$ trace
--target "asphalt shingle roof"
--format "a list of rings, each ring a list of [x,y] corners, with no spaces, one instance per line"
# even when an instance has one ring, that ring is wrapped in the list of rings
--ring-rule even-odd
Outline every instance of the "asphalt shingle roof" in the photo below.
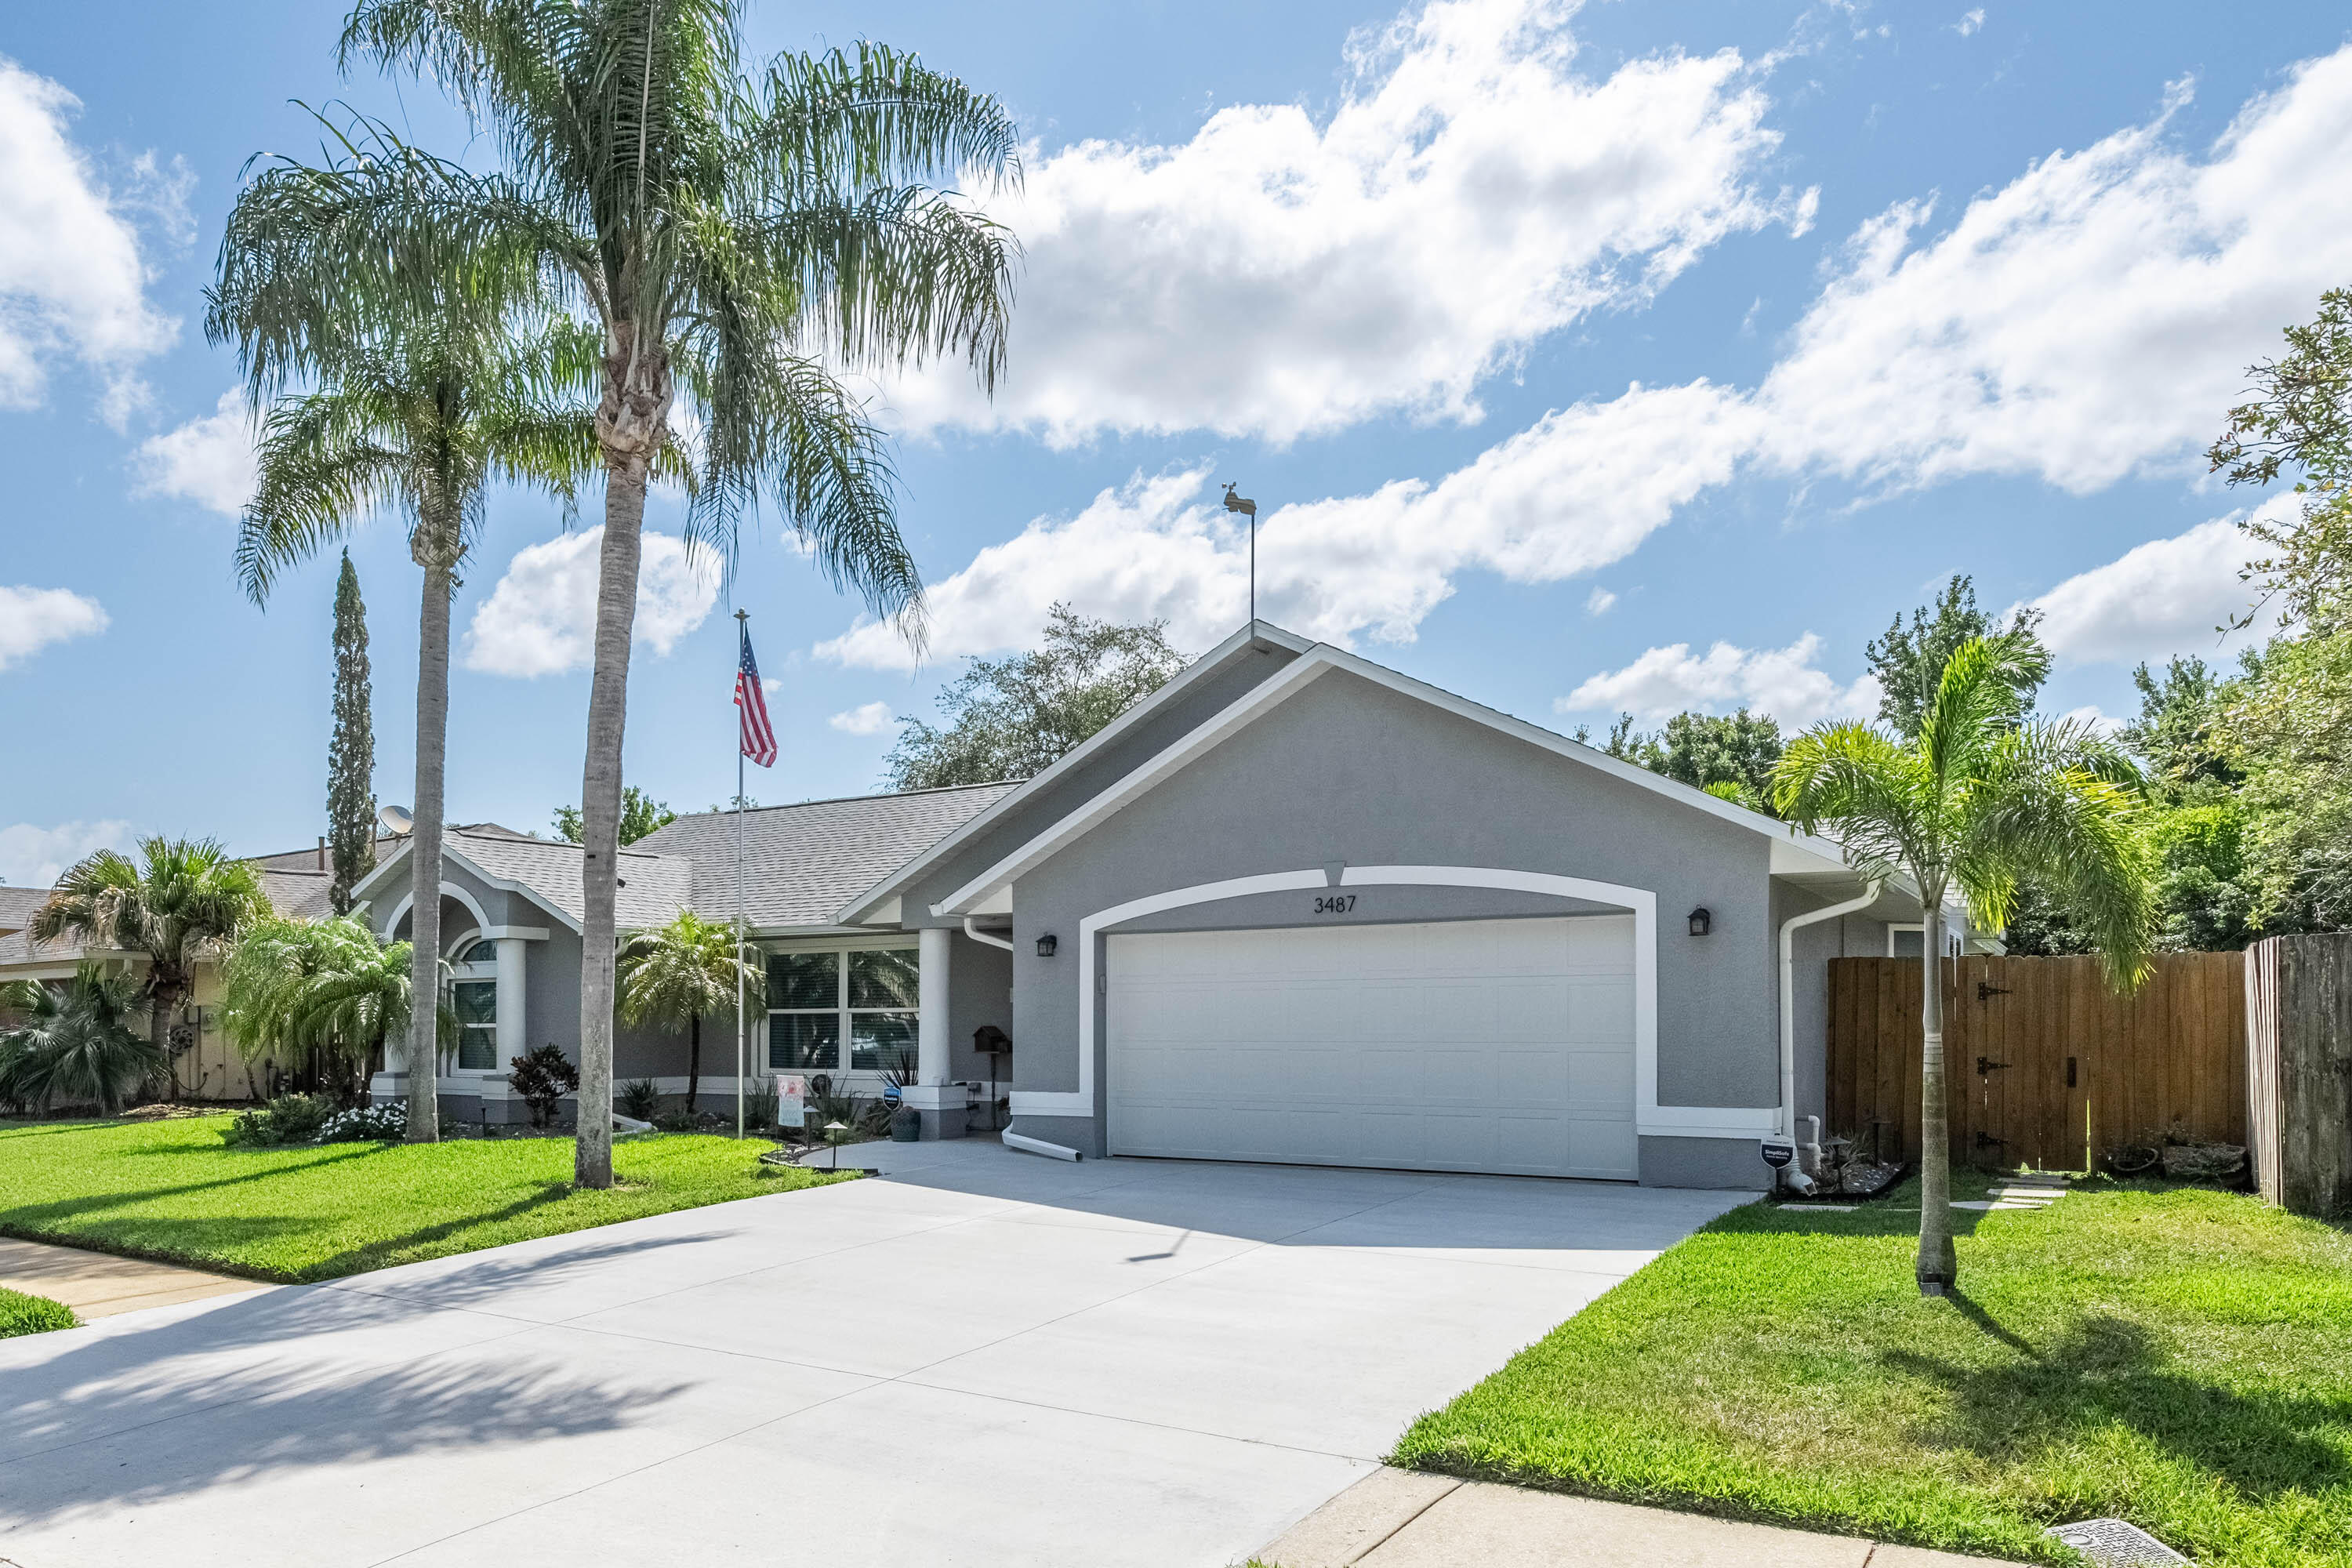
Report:
[[[85,945],[70,938],[36,945],[23,929],[33,910],[47,900],[51,889],[0,888],[0,931],[10,931],[0,935],[0,967],[34,963],[49,963],[74,962],[85,952]],[[323,872],[278,870],[264,867],[259,873],[263,889],[276,913],[282,916],[312,921],[327,919],[332,914],[330,900],[331,875]]]
[[[1018,786],[1002,783],[824,801],[744,812],[746,918],[755,928],[830,926],[842,907]],[[736,820],[734,813],[707,813],[679,818],[631,847],[690,860],[694,872],[689,900],[698,911],[716,917],[732,914],[736,894]]]
[[[576,925],[583,920],[581,847],[566,841],[540,839],[493,827],[489,831],[453,830],[446,835],[445,846],[496,878],[524,886],[537,900],[562,913]],[[646,853],[641,843],[620,851],[615,923],[625,930],[663,923],[691,900],[692,864],[676,857]]]

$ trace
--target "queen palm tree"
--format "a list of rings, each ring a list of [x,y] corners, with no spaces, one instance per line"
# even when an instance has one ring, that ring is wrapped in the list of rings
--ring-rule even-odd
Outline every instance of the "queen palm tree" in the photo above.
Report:
[[[606,483],[583,782],[583,943],[578,1181],[610,1185],[614,904],[627,676],[647,481],[660,456],[691,427],[702,482],[686,531],[732,563],[740,516],[762,498],[774,506],[828,576],[919,639],[920,577],[896,525],[890,471],[879,434],[839,376],[956,355],[992,390],[1002,366],[1014,247],[1009,237],[944,185],[961,178],[991,187],[1019,176],[1015,130],[999,103],[902,54],[874,45],[740,68],[743,0],[359,0],[341,37],[341,61],[433,77],[489,132],[503,166],[485,174],[427,155],[373,125],[321,168],[278,165],[257,180],[231,222],[224,289],[273,300],[258,354],[274,363],[338,321],[415,313],[453,301],[491,314],[528,286],[577,310],[600,334],[603,370],[595,416]]]
[[[396,1035],[407,1032],[415,993],[411,943],[381,942],[367,923],[352,916],[316,921],[276,918],[258,922],[241,938],[223,965],[222,1023],[230,1038],[248,1060],[272,1056],[280,1061],[314,1053],[334,1067],[345,1099],[364,1086],[367,1063]],[[436,1035],[445,1045],[455,1037],[455,1016],[442,1007]]]
[[[71,866],[28,923],[28,932],[37,942],[72,938],[89,945],[140,953],[148,961],[140,987],[148,1014],[151,1042],[168,1062],[172,1017],[193,993],[196,963],[224,949],[247,923],[270,913],[258,876],[250,865],[229,858],[217,841],[173,839],[156,836],[140,842],[138,862],[110,849],[98,851]],[[179,1089],[173,1067],[171,1085],[175,1097]]]
[[[1933,688],[1917,736],[1902,741],[1864,723],[1818,725],[1790,742],[1773,771],[1778,813],[1801,831],[1834,833],[1856,868],[1875,879],[1907,873],[1922,900],[1924,973],[1920,1240],[1915,1271],[1922,1294],[1947,1295],[1958,1279],[1949,1205],[1949,1157],[1941,970],[1946,896],[1957,889],[1980,929],[2002,928],[2021,879],[2047,889],[2095,941],[2110,984],[2134,990],[2147,976],[2157,905],[2139,825],[2134,768],[2119,750],[2084,723],[2032,720],[2021,711],[2035,648],[2012,634],[1969,639],[1951,654]]]
[[[387,507],[405,517],[412,557],[422,569],[411,867],[412,985],[429,995],[437,989],[451,603],[460,569],[480,531],[487,487],[498,479],[534,485],[557,494],[570,515],[574,480],[597,460],[593,420],[561,395],[594,384],[596,345],[559,322],[518,339],[458,309],[359,336],[315,331],[290,354],[268,350],[271,300],[237,291],[243,233],[233,220],[206,327],[213,341],[236,341],[247,366],[249,396],[257,408],[295,367],[323,379],[318,389],[270,404],[258,447],[257,489],[243,520],[236,552],[239,576],[253,602],[265,607],[278,576]],[[437,1040],[431,1009],[409,1019],[407,1140],[437,1140]]]
[[[741,996],[747,1008],[763,1006],[764,983],[759,965],[740,955],[733,925],[707,920],[686,909],[667,924],[633,935],[620,949],[617,959],[620,1019],[632,1026],[686,1026],[689,1033],[688,1112],[698,1110],[701,1024],[706,1016],[732,1016]]]
[[[0,990],[0,1004],[25,1021],[0,1033],[0,1101],[41,1109],[54,1100],[97,1103],[110,1116],[138,1086],[166,1070],[166,1052],[130,1030],[125,1020],[142,1005],[139,988],[131,979],[84,962],[63,987],[54,989],[37,982],[18,982]]]

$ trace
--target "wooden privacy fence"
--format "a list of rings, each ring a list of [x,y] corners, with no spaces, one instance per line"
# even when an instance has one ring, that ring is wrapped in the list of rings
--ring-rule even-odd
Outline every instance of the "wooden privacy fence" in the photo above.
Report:
[[[2091,1169],[2104,1151],[2176,1131],[2196,1140],[2248,1142],[2245,955],[2223,952],[2160,954],[2149,981],[2129,997],[2110,991],[2094,957],[1965,956],[1944,966],[1949,1139],[1954,1161],[1993,1168]],[[1829,961],[1828,1131],[1868,1139],[1875,1121],[1888,1154],[1916,1158],[1920,1088],[1922,964],[1917,958],[1842,958]]]
[[[2352,932],[2267,939],[2248,951],[2246,971],[2246,1058],[2252,1085],[2249,1144],[2257,1184],[2263,1198],[2295,1212],[2329,1217],[2352,1210]]]

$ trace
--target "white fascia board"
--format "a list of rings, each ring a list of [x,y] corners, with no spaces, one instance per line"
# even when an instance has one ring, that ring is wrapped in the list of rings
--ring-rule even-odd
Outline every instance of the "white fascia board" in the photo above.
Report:
[[[1804,858],[1805,869],[1846,869],[1843,850],[1832,841],[1795,832],[1785,825],[1557,734],[1326,645],[1318,645],[1172,746],[932,907],[940,915],[974,913],[979,900],[1033,867],[1207,751],[1265,714],[1325,671],[1336,668],[1598,771],[1772,840],[1776,856],[1782,848]]]
[[[959,889],[931,908],[934,915],[951,916],[986,912],[985,901],[1026,872],[1334,667],[1319,647],[1279,670],[1233,704]]]
[[[406,863],[412,850],[414,840],[404,837],[400,847],[375,866],[352,889],[355,903],[372,903],[376,894],[383,889],[394,869]]]
[[[1264,622],[1254,622],[1223,641],[1086,741],[974,816],[921,854],[887,874],[835,916],[841,924],[866,924],[883,919],[874,908],[903,889],[903,885],[935,866],[1030,798],[1088,760],[1153,713],[1255,642],[1272,643],[1304,657],[1318,645]]]

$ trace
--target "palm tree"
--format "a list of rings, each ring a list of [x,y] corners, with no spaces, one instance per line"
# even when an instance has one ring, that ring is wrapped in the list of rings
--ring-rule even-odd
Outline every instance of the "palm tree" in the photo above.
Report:
[[[281,1060],[313,1052],[333,1064],[346,1100],[364,1085],[366,1066],[393,1035],[408,1030],[414,991],[411,943],[381,942],[367,923],[352,916],[313,922],[282,918],[257,922],[235,946],[224,965],[222,1022],[231,1039],[248,1060],[270,1056]],[[436,1028],[440,1044],[454,1037],[453,1014]]]
[[[138,985],[127,976],[107,973],[100,965],[85,962],[61,990],[33,982],[16,982],[0,995],[0,1005],[24,1016],[26,1022],[0,1033],[0,1101],[41,1108],[58,1099],[69,1103],[96,1102],[110,1115],[117,1113],[130,1092],[165,1071],[168,1053],[129,1029],[124,1020],[142,1005]]]
[[[138,864],[114,850],[100,850],[69,868],[27,925],[37,942],[70,938],[89,945],[143,954],[149,964],[140,986],[148,1013],[151,1042],[168,1062],[172,1017],[193,993],[195,963],[230,943],[245,925],[271,912],[254,868],[229,858],[217,841],[171,839],[157,836],[141,841]],[[178,1091],[175,1068],[172,1069],[172,1092]]]
[[[1774,769],[1773,791],[1780,815],[1803,832],[1831,831],[1845,844],[1851,863],[1872,878],[1908,874],[1923,904],[1922,1220],[1916,1273],[1923,1295],[1947,1295],[1958,1279],[1949,1208],[1948,1113],[1941,978],[1944,899],[1957,889],[1983,930],[2005,926],[2021,879],[2046,888],[2095,941],[2110,984],[2126,992],[2147,974],[2157,902],[2137,820],[2137,773],[2120,751],[2085,724],[2028,719],[2020,696],[2034,650],[2014,634],[1969,639],[1954,651],[1940,672],[1916,738],[1903,742],[1865,724],[1817,725],[1790,742]]]
[[[758,965],[741,955],[732,924],[705,920],[686,909],[666,925],[635,934],[622,945],[617,957],[620,1018],[633,1026],[686,1025],[690,1034],[687,1111],[695,1112],[698,1095],[701,1021],[705,1016],[732,1015],[738,1005],[739,989],[747,1007],[763,1006],[763,977]]]
[[[596,346],[579,332],[554,326],[517,342],[455,309],[395,331],[352,338],[315,332],[292,354],[268,350],[271,301],[235,289],[245,236],[233,220],[206,324],[210,338],[238,342],[257,409],[291,367],[323,376],[321,388],[269,405],[258,447],[257,489],[244,517],[236,554],[241,580],[253,602],[264,607],[279,574],[350,533],[380,507],[396,508],[407,521],[411,556],[422,569],[411,867],[412,985],[430,994],[437,988],[451,604],[458,572],[479,533],[488,484],[501,478],[554,492],[571,513],[573,480],[595,464],[593,421],[553,396],[594,384]],[[430,1014],[409,1021],[407,1141],[437,1140],[437,1039]]]
[[[776,508],[824,571],[919,639],[920,577],[897,526],[882,437],[840,378],[950,354],[966,358],[987,390],[1001,372],[1015,247],[944,182],[966,177],[991,188],[1019,177],[1015,129],[997,101],[881,46],[773,58],[753,76],[740,70],[743,0],[359,0],[341,37],[340,59],[436,78],[491,135],[504,168],[485,175],[425,154],[373,124],[322,168],[278,165],[255,181],[231,220],[224,291],[272,297],[272,325],[255,351],[274,364],[335,323],[456,307],[495,315],[527,287],[577,309],[598,330],[603,357],[595,424],[607,482],[583,782],[583,943],[578,1181],[609,1186],[616,855],[628,668],[647,479],[687,423],[702,479],[687,533],[732,563],[739,517],[762,498]]]

